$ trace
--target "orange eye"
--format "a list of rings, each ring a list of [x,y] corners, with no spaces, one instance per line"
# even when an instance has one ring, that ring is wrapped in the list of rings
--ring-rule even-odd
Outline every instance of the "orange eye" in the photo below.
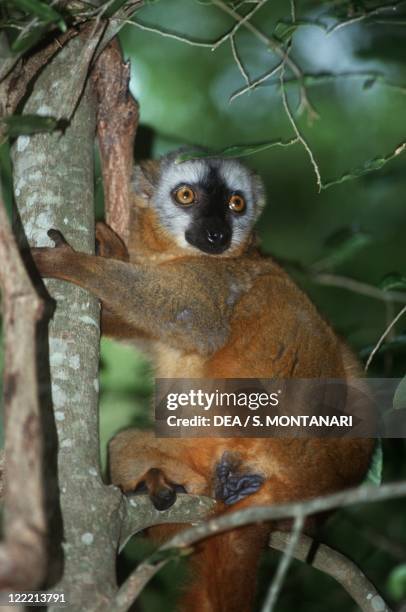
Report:
[[[229,208],[234,212],[238,213],[242,213],[245,209],[246,205],[245,200],[241,195],[235,194],[230,197],[229,202]]]
[[[183,185],[176,190],[174,194],[175,200],[181,205],[185,206],[189,206],[194,203],[195,199],[195,194],[191,187],[187,185]]]

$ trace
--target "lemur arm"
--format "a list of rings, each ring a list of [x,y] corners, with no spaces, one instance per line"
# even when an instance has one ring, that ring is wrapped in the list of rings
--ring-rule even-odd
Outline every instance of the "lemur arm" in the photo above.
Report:
[[[202,354],[211,354],[224,344],[228,335],[228,328],[225,303],[219,291],[213,296],[209,284],[199,281],[199,271],[179,261],[159,265],[149,264],[136,264],[74,251],[57,230],[49,230],[49,235],[55,243],[55,248],[34,248],[31,252],[37,268],[43,277],[57,278],[74,283],[86,289],[102,301],[103,306],[134,330],[138,330],[144,335],[164,341],[188,351],[196,351]],[[189,288],[196,286],[196,293]]]

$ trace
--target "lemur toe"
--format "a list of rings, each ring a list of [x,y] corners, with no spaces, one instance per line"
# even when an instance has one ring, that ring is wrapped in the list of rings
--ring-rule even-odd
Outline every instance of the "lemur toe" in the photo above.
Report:
[[[265,479],[262,475],[241,470],[241,461],[236,457],[227,452],[223,454],[220,463],[216,466],[215,489],[215,495],[216,499],[223,502],[227,505],[231,505],[258,491],[262,485]]]
[[[154,494],[150,494],[150,498],[154,506],[157,510],[162,511],[169,509],[175,502],[177,498],[176,490],[169,488],[163,488],[159,490]]]
[[[145,474],[145,480],[140,481],[135,489],[129,493],[133,495],[149,494],[148,495],[155,508],[160,511],[168,510],[176,501],[177,497],[177,493],[186,493],[185,489],[182,485],[173,483],[168,480],[162,470],[158,468],[152,468]]]
[[[53,229],[49,229],[47,233],[49,237],[54,243],[56,248],[61,247],[69,247],[69,245],[63,235],[60,231],[52,228]]]

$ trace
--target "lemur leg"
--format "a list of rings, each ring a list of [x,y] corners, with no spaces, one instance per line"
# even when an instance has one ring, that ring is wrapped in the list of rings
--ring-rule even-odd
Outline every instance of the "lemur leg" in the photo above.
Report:
[[[212,296],[214,288],[210,287],[211,277],[206,271],[207,277],[204,283],[199,279],[206,267],[195,269],[180,261],[164,265],[133,264],[104,257],[99,257],[74,251],[57,230],[51,230],[47,233],[55,242],[56,248],[36,248],[31,251],[34,260],[42,276],[62,279],[72,282],[88,290],[101,300],[105,308],[125,322],[128,326],[139,330],[149,338],[156,338],[169,343],[186,351],[196,351],[204,355],[212,353],[223,345],[228,336],[228,308],[226,300],[228,289],[224,282],[218,292],[224,291],[224,295],[214,300]],[[200,289],[191,295],[190,288],[197,285]]]
[[[156,439],[152,432],[141,431],[130,429],[119,433],[111,441],[109,445],[109,455],[110,475],[112,483],[118,486],[126,493],[136,493],[147,492],[156,508],[160,510],[170,507],[175,501],[177,492],[183,492],[199,495],[211,495],[211,483],[187,457],[196,441],[191,440],[180,440]]]
[[[259,503],[265,501],[264,476],[249,469],[244,463],[244,458],[241,454],[228,451],[218,453],[218,446],[227,447],[227,439],[222,442],[218,439],[206,439],[202,441],[202,451],[196,454],[196,439],[156,439],[152,433],[130,429],[120,433],[111,440],[109,447],[110,479],[125,492],[148,492],[155,505],[153,497],[169,499],[171,489],[175,494],[181,486],[186,493],[214,496],[218,501],[230,506],[256,494]],[[177,496],[173,495],[172,504]]]

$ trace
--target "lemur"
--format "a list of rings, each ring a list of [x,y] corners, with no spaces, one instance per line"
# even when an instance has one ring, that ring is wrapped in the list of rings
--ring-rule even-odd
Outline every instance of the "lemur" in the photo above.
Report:
[[[313,304],[274,260],[260,253],[253,227],[265,203],[264,187],[259,177],[236,160],[213,157],[187,159],[180,162],[176,152],[156,161],[149,161],[134,168],[130,237],[127,248],[108,226],[100,222],[95,230],[100,253],[96,256],[74,251],[56,229],[48,232],[56,247],[33,249],[32,254],[42,276],[62,279],[76,284],[93,293],[102,303],[102,332],[115,338],[142,339],[153,353],[157,378],[334,378],[349,381],[360,374],[356,358],[317,312]],[[127,493],[145,487],[158,510],[173,505],[178,488],[192,494],[217,496],[217,513],[236,508],[308,499],[359,483],[367,471],[373,447],[371,440],[342,438],[252,438],[156,439],[152,434],[130,429],[115,436],[109,446],[111,481]],[[181,609],[190,612],[247,612],[252,610],[258,559],[273,525],[252,525],[209,538],[192,554],[196,577],[182,597]],[[173,526],[153,528],[160,537],[173,532]]]

